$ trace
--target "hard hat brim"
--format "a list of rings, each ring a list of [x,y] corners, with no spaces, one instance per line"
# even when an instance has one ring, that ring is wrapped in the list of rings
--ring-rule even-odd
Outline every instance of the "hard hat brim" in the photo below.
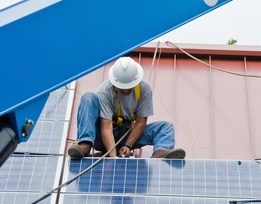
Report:
[[[143,78],[144,74],[143,70],[140,64],[137,63],[138,67],[138,72],[137,79],[129,83],[121,83],[117,81],[115,81],[113,73],[113,71],[111,68],[109,71],[109,79],[112,84],[116,87],[120,89],[129,89],[133,88],[141,82]]]

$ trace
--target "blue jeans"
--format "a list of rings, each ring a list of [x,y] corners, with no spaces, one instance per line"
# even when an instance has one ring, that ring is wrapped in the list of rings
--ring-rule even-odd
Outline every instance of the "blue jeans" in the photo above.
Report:
[[[82,96],[78,109],[77,122],[77,137],[78,142],[87,141],[91,142],[96,150],[104,150],[104,146],[102,142],[100,126],[100,120],[99,116],[100,108],[98,97],[93,93],[87,93]],[[171,123],[164,121],[158,121],[160,122],[155,122],[147,124],[142,134],[139,139],[132,148],[148,145],[153,145],[153,151],[161,149],[166,149],[170,150],[174,148],[175,142],[175,134],[173,125]]]

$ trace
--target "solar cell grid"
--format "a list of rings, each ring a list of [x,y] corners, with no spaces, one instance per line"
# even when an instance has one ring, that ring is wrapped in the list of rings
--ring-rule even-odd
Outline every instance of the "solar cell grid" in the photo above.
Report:
[[[7,193],[0,193],[0,203],[7,204],[13,203],[22,204],[27,204],[32,202],[38,198],[39,196],[40,195],[35,193],[21,192],[9,192]],[[49,204],[51,202],[51,198],[48,198],[41,203],[42,204]]]
[[[21,191],[36,192],[40,192],[44,191],[49,190],[54,186],[53,182],[55,177],[58,158],[56,157],[29,157],[11,156],[1,168],[0,173],[1,182],[0,183],[0,192]]]
[[[59,120],[63,120],[67,119],[66,117],[66,113],[68,102],[69,93],[71,93],[64,87],[61,88],[51,93],[45,106],[40,117],[40,120],[53,120],[57,121]]]
[[[58,182],[61,171],[61,162],[63,157],[58,155],[63,154],[65,139],[65,135],[69,122],[67,117],[67,113],[69,100],[70,90],[66,90],[64,87],[52,93],[51,93],[38,121],[36,124],[29,141],[26,143],[20,143],[17,148],[14,155],[9,158],[0,169],[0,203],[5,204],[28,204],[39,198],[43,193],[49,191],[59,184]],[[52,194],[54,195],[46,199],[42,203],[54,203],[57,194]],[[42,153],[47,155],[36,155]],[[26,152],[28,154],[21,154]]]
[[[116,195],[127,196],[136,196],[141,195],[140,200],[145,199],[149,199],[154,196],[161,199],[161,203],[167,203],[172,199],[180,199],[184,203],[191,203],[192,198],[194,203],[199,203],[205,200],[215,203],[228,203],[229,200],[259,198],[261,197],[261,186],[260,182],[261,171],[260,164],[254,161],[222,161],[208,160],[210,161],[198,160],[188,160],[184,161],[172,160],[146,159],[106,159],[77,181],[68,186],[63,192],[76,195],[81,194],[96,194],[100,196],[108,194],[112,197]],[[69,178],[78,173],[79,171],[84,169],[97,159],[84,159],[82,160],[68,160],[69,174]],[[258,176],[257,181],[253,182],[253,175]],[[117,197],[117,203],[121,203],[118,199]],[[132,198],[132,203],[135,203]]]
[[[138,196],[133,195],[117,196],[95,195],[64,195],[63,204],[75,204],[79,203],[98,204],[96,203],[103,204],[109,204],[107,203],[114,204],[193,204],[228,204],[229,200],[225,199],[216,199],[194,198],[188,198],[174,197],[164,196],[166,197],[158,196],[146,196],[136,195]]]
[[[69,119],[67,122],[66,113],[68,101],[69,93],[64,87],[59,89],[52,93],[50,95],[37,123],[36,123],[32,134],[28,142],[19,144],[15,152],[23,152],[44,153],[50,153],[57,154],[63,152],[59,152],[62,141],[64,128],[69,125]]]
[[[69,123],[65,122],[43,121],[38,121],[34,129],[34,132],[30,139],[27,143],[23,143],[19,144],[17,150],[16,148],[15,152],[27,152],[53,154],[57,154],[62,153],[59,148],[61,144],[64,127],[66,127]]]

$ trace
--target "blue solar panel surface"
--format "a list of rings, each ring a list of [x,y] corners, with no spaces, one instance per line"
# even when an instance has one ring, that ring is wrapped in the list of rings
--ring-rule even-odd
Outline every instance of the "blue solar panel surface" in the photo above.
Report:
[[[88,203],[104,203],[109,201],[113,203],[152,203],[147,200],[156,199],[160,203],[197,203],[228,203],[228,200],[261,198],[261,172],[260,163],[253,161],[240,161],[188,160],[184,161],[174,160],[144,159],[106,159],[70,185],[63,192],[67,194],[64,197],[64,203],[76,203],[88,200]],[[85,159],[81,160],[68,160],[69,178],[74,176],[94,162],[96,159]]]

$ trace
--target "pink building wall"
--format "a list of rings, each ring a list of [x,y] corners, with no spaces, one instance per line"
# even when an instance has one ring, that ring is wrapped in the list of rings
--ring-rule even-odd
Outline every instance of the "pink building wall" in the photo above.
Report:
[[[184,55],[177,49],[170,48],[164,42],[159,45],[151,43],[144,46],[128,54],[143,66],[145,73],[145,79],[150,83],[153,90],[154,110],[154,116],[150,117],[148,121],[163,120],[171,121],[175,125],[177,146],[186,149],[188,159],[255,159],[261,157],[261,78],[248,78],[225,73],[215,70]],[[183,48],[208,63],[226,70],[243,74],[261,75],[261,47],[237,46],[201,45],[189,44],[178,44]],[[101,82],[107,78],[107,73],[110,65],[106,65],[100,69],[82,78],[77,81],[76,91],[69,136],[71,138],[76,138],[76,115],[80,97],[87,91],[95,91],[99,86]],[[149,157],[152,149],[147,147],[143,149],[142,157]],[[156,57],[154,59],[155,48],[158,48]]]

